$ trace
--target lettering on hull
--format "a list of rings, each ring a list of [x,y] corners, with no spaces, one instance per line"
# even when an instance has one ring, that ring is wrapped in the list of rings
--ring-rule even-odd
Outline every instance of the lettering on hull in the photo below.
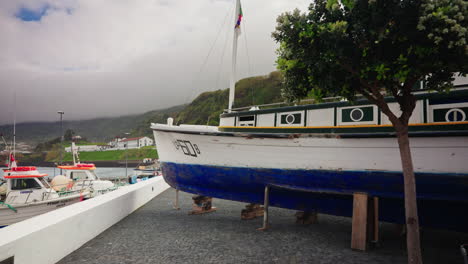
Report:
[[[181,140],[177,139],[173,141],[173,143],[176,149],[182,151],[185,155],[195,157],[199,157],[197,156],[201,154],[199,147],[198,148],[197,144],[192,144],[190,141],[186,140]]]

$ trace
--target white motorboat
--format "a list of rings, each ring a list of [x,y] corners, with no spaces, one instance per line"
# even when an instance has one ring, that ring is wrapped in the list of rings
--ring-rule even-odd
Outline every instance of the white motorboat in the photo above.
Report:
[[[3,185],[5,193],[2,195],[2,199],[0,203],[0,227],[7,226],[24,220],[83,200],[90,194],[84,189],[71,190],[65,187],[64,191],[55,191],[44,178],[48,174],[42,174],[37,171],[36,167],[12,167],[8,169],[4,169],[4,177],[7,181]]]
[[[76,190],[85,189],[89,191],[89,196],[85,198],[91,198],[108,192],[117,189],[114,183],[108,180],[102,180],[96,175],[95,170],[96,168],[94,164],[91,163],[87,164],[77,163],[73,165],[69,165],[59,166],[57,167],[65,171],[64,175],[56,175],[52,181],[53,186],[59,186],[61,190],[67,186],[69,190]]]
[[[96,175],[95,171],[96,169],[95,164],[89,163],[80,163],[79,155],[74,143],[72,143],[71,150],[72,148],[73,161],[73,165],[66,165],[58,166],[58,168],[65,170],[65,175],[56,175],[52,181],[52,186],[58,186],[54,189],[59,190],[69,189],[72,190],[78,190],[85,189],[89,191],[89,197],[86,198],[91,198],[108,192],[117,189],[117,186],[112,182],[108,180],[102,180]]]

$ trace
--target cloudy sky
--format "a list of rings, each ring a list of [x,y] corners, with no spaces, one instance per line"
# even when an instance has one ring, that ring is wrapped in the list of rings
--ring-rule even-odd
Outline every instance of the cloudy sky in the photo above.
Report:
[[[0,124],[12,123],[14,111],[18,122],[31,121],[51,121],[58,120],[57,110],[65,110],[65,119],[72,120],[140,113],[188,102],[202,91],[228,88],[229,82],[234,6],[235,0],[13,0],[0,1]],[[305,10],[310,2],[306,0],[244,0],[242,4],[244,15],[242,34],[239,40],[238,61],[238,78],[266,74],[274,70],[276,44],[271,38],[276,18],[280,13],[298,8]],[[16,93],[16,112],[13,106],[15,92]]]

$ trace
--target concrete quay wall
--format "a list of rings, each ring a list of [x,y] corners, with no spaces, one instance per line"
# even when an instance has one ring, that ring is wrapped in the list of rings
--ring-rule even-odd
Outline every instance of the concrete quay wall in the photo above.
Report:
[[[0,262],[12,258],[15,264],[44,263],[55,263],[127,216],[137,209],[142,206],[161,193],[169,188],[162,177],[156,177],[145,181],[124,187],[104,195],[68,206],[9,226],[0,230]]]

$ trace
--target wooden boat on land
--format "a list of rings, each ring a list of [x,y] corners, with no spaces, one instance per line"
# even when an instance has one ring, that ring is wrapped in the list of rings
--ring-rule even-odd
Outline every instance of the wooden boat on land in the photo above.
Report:
[[[362,192],[379,199],[379,220],[389,222],[405,224],[403,176],[400,155],[395,132],[388,118],[374,105],[363,99],[353,103],[338,100],[334,102],[273,108],[260,106],[243,109],[231,109],[235,87],[231,80],[230,102],[228,110],[220,116],[220,126],[174,125],[170,119],[167,124],[152,124],[164,179],[174,188],[195,194],[251,203],[264,203],[264,187],[270,187],[269,202],[271,206],[343,216],[352,216],[353,194]],[[417,101],[409,126],[410,143],[415,171],[419,221],[422,226],[468,231],[468,153],[468,82],[464,82],[449,93],[434,93],[422,90],[415,91]],[[392,111],[398,112],[398,103],[391,98],[386,99]]]

